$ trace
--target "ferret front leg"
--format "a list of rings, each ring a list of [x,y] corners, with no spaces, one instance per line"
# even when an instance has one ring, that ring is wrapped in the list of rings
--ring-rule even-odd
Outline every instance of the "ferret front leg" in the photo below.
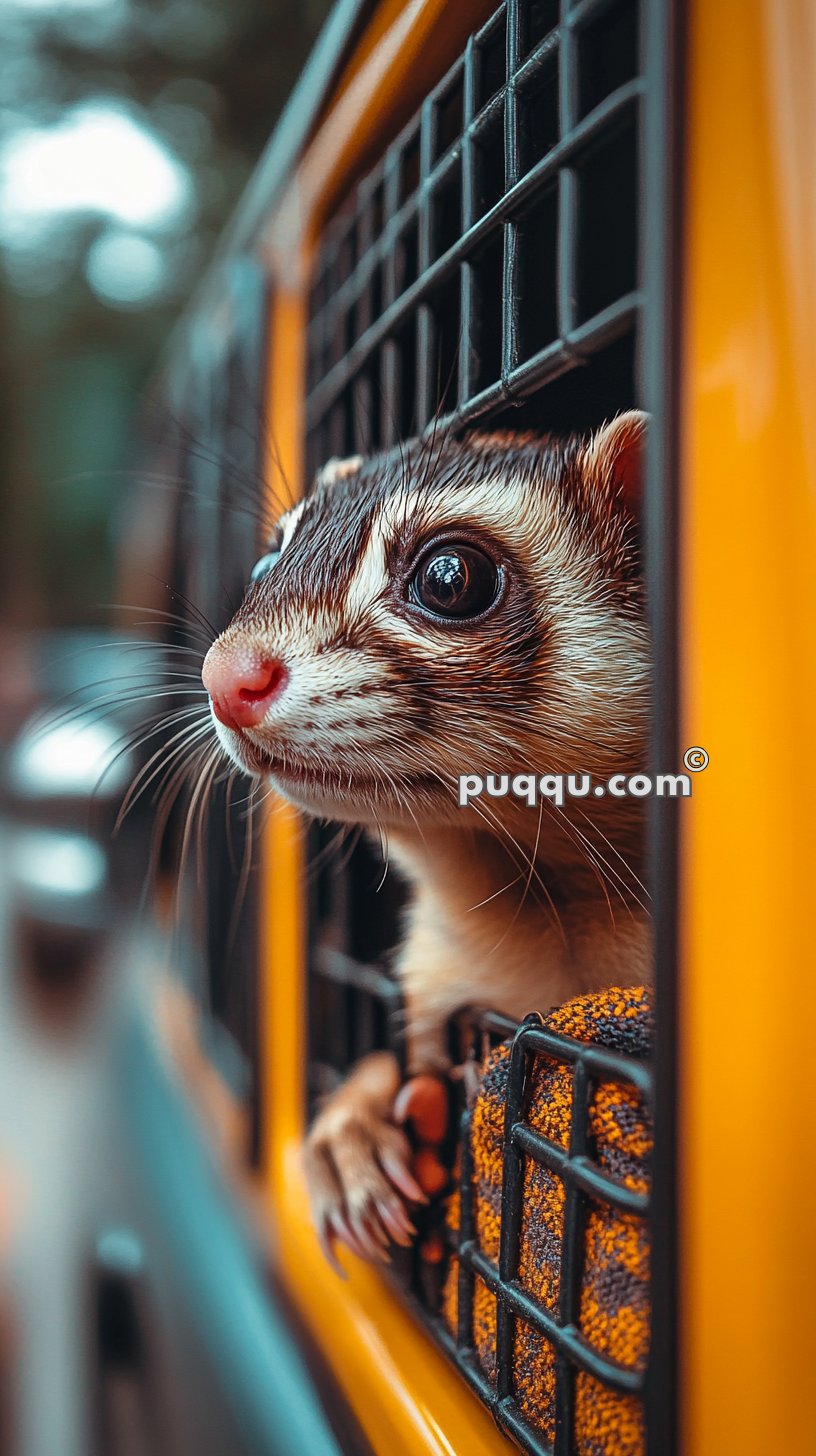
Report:
[[[407,1080],[402,1085],[397,1057],[388,1052],[376,1052],[364,1058],[322,1108],[307,1136],[304,1160],[313,1216],[324,1249],[334,1263],[333,1245],[340,1240],[365,1259],[385,1260],[390,1239],[407,1246],[415,1233],[409,1205],[424,1202],[447,1182],[447,1174],[435,1152],[448,1130],[448,1094],[444,1079],[449,1066],[446,1042],[446,1002],[427,993],[445,973],[440,961],[438,937],[423,916],[414,915],[397,967],[406,995]]]
[[[451,1064],[448,1030],[450,1018],[468,1002],[468,993],[463,981],[464,954],[460,946],[452,941],[443,923],[420,892],[411,909],[407,937],[398,957],[397,969],[405,1003],[406,1067],[409,1077],[424,1074],[447,1077]]]
[[[461,1006],[461,955],[453,948],[427,904],[418,896],[411,913],[408,936],[398,959],[398,971],[405,1002],[406,1078],[393,1107],[397,1123],[411,1126],[414,1148],[413,1171],[426,1194],[437,1195],[447,1185],[449,1174],[440,1154],[440,1146],[446,1139],[450,1115],[449,1076],[451,1064],[448,1030],[449,1019]]]
[[[401,1085],[398,1061],[390,1052],[376,1052],[364,1058],[322,1108],[308,1134],[304,1151],[304,1164],[315,1225],[327,1256],[335,1264],[334,1243],[343,1242],[363,1259],[386,1261],[389,1240],[408,1246],[415,1232],[405,1204],[428,1201],[411,1170],[412,1147],[404,1130],[395,1122],[394,1105]]]

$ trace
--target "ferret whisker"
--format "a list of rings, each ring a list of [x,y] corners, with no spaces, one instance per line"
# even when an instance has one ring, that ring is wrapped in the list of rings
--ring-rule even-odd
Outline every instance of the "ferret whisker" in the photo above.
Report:
[[[614,844],[586,812],[576,806],[576,810],[589,825],[592,831],[601,837],[610,850],[621,863],[636,885],[642,889],[648,901],[652,898],[648,888],[638,876],[631,865],[620,852]]]
[[[167,583],[163,583],[171,598],[187,608],[194,616],[195,622],[199,624],[204,631],[210,635],[210,640],[214,640],[218,635],[218,630],[199,606],[190,598],[179,589]],[[160,582],[161,578],[156,577],[155,581]]]
[[[554,807],[563,822],[568,825],[575,842],[584,846],[602,872],[609,885],[617,894],[630,913],[631,908],[623,891],[627,891],[633,900],[648,914],[648,910],[642,903],[620,873],[605,857],[598,846],[592,842],[584,832],[569,817],[562,807],[555,805]]]
[[[234,498],[232,489],[227,499],[214,494],[209,497],[203,497],[201,491],[192,487],[179,476],[152,471],[138,475],[141,482],[158,490],[165,490],[175,496],[194,501],[197,508],[208,507],[215,513],[225,509],[235,516],[243,516],[252,521],[264,532],[270,531],[275,524],[276,512],[266,507],[248,488]],[[125,474],[130,472],[114,472]]]
[[[195,621],[191,622],[189,616],[171,612],[165,609],[138,604],[114,602],[102,604],[106,609],[113,611],[147,613],[146,619],[132,622],[134,627],[169,626],[181,628],[192,638],[198,635],[210,641],[210,627]],[[157,646],[160,651],[164,644],[157,639]],[[155,581],[160,581],[160,578],[150,577]],[[164,583],[167,590],[172,590]]]
[[[93,788],[91,797],[95,796],[100,790],[106,778],[112,771],[116,765],[126,754],[135,752],[153,737],[196,713],[200,713],[200,709],[179,708],[169,713],[163,713],[149,720],[154,725],[145,731],[143,724],[136,733],[124,733],[118,738],[119,747],[106,762]]]
[[[113,651],[122,652],[149,651],[159,656],[169,653],[188,653],[200,657],[200,652],[188,647],[166,643],[157,638],[147,638],[139,639],[128,636],[124,638],[113,638],[105,637],[104,640],[85,644],[68,653],[61,654],[59,660],[61,665],[67,662],[75,661],[80,658],[101,652],[109,653]]]
[[[203,895],[205,891],[205,863],[204,832],[208,807],[212,800],[213,786],[213,781],[220,765],[220,755],[212,760],[206,779],[206,783],[199,802],[196,829],[196,882],[199,895]]]
[[[204,654],[200,647],[195,647],[181,643],[172,643],[156,638],[135,639],[131,637],[120,640],[108,639],[103,643],[93,644],[82,650],[84,652],[110,651],[115,650],[122,654],[151,653],[155,660],[163,661],[174,656],[191,657],[201,664]],[[191,665],[185,661],[185,666]]]
[[[309,857],[307,869],[307,880],[309,884],[314,883],[320,871],[324,868],[326,864],[331,862],[336,851],[350,832],[351,826],[342,823],[337,829],[336,833],[313,855]]]
[[[602,863],[598,857],[595,848],[587,838],[558,806],[549,806],[554,818],[557,818],[562,830],[579,851],[584,861],[592,871],[604,896],[613,930],[617,929],[617,922],[609,893],[610,889],[616,894],[631,916],[631,909],[628,905],[619,885],[616,885],[605,871]]]
[[[192,754],[184,744],[170,756],[166,764],[162,765],[165,775],[158,788],[155,805],[149,874],[152,879],[157,871],[162,845],[171,813],[185,784],[192,780],[199,768],[205,761],[210,750],[210,744],[205,741],[193,747]]]
[[[185,458],[198,459],[203,463],[216,466],[230,478],[249,489],[250,482],[261,492],[260,499],[272,494],[268,481],[256,473],[243,467],[239,467],[224,454],[208,450],[184,422],[169,411],[165,411],[184,447]],[[247,399],[253,399],[253,389],[247,385]]]
[[[206,798],[211,778],[220,761],[220,747],[215,743],[210,750],[209,756],[205,761],[204,766],[194,786],[187,809],[180,852],[178,874],[180,883],[185,883],[189,860],[189,856],[195,830],[196,816],[203,797]]]
[[[58,712],[43,710],[32,719],[28,730],[35,739],[44,731],[49,732],[62,723],[95,713],[117,704],[144,703],[146,696],[155,697],[168,692],[166,683],[156,682],[154,673],[102,679],[66,694],[53,705],[60,708]],[[88,699],[85,695],[93,689],[115,685],[119,685],[119,691],[99,695]],[[180,682],[179,675],[168,668],[166,676],[174,682]],[[190,696],[193,690],[185,686],[179,686],[178,693]],[[200,681],[199,675],[190,675],[190,681]],[[127,691],[122,690],[127,683]]]
[[[226,948],[228,953],[234,949],[247,892],[252,866],[253,836],[253,817],[256,805],[257,784],[253,784],[248,800],[242,858],[234,899],[227,931]]]
[[[208,746],[202,730],[190,732],[164,756],[163,749],[152,756],[149,765],[151,772],[140,780],[136,779],[130,787],[128,800],[120,807],[116,829],[120,829],[126,818],[133,810],[138,801],[147,793],[153,783],[156,787],[153,803],[155,808],[160,804],[169,776],[181,765],[184,775],[190,773],[189,764],[189,754],[198,747],[204,748]]]
[[[198,487],[193,487],[183,475],[151,469],[128,467],[99,469],[71,472],[60,476],[58,484],[66,486],[103,479],[112,481],[119,480],[138,482],[139,485],[166,491],[176,496],[194,500],[197,507],[207,507],[220,512],[225,508],[235,514],[243,514],[254,520],[265,530],[274,524],[274,517],[265,506],[263,498],[259,499],[255,483],[245,478],[239,468],[216,456],[210,456],[203,462],[226,467],[226,475],[231,478],[230,498],[237,483],[241,492],[237,501],[214,492],[208,496]],[[266,495],[266,483],[261,481]]]
[[[527,896],[530,890],[535,864],[539,849],[543,816],[544,801],[542,797],[539,804],[539,814],[535,841],[530,858],[530,863],[529,872],[525,883],[523,892],[518,909],[517,914],[520,914]]]
[[[559,935],[565,947],[568,943],[562,920],[549,888],[540,871],[536,868],[533,856],[527,854],[523,847],[499,818],[488,814],[487,805],[483,803],[478,805],[477,811],[486,819],[492,818],[495,829],[499,830],[500,836],[517,851],[521,861],[519,867],[525,875],[529,874],[520,903],[509,926],[491,952],[492,955],[502,944],[517,920],[524,900],[530,891],[533,878],[537,881],[546,899],[546,908],[558,928]],[[477,808],[475,799],[470,807]],[[540,899],[536,896],[537,903],[541,904]]]
[[[134,692],[130,694],[116,694],[106,695],[87,704],[75,705],[56,716],[53,720],[42,723],[32,733],[33,742],[46,735],[51,729],[82,724],[84,720],[98,718],[109,715],[115,717],[117,707],[144,704],[145,696],[143,692]],[[177,698],[182,700],[181,706],[190,706],[190,689],[181,688],[150,692],[150,699],[167,698]],[[162,712],[158,712],[152,715],[143,715],[140,725],[157,721],[166,715]],[[201,705],[196,705],[200,711]]]
[[[414,808],[409,799],[400,794],[392,775],[386,771],[386,776],[396,797],[398,802],[405,808],[410,815],[412,820],[423,843],[426,844],[425,834],[417,818]],[[386,860],[386,865],[382,883],[385,883],[385,874],[387,873],[388,863]],[[377,889],[381,888],[381,884]]]
[[[342,854],[337,860],[334,867],[337,874],[341,874],[349,863],[358,845],[363,833],[362,826],[346,826],[348,842],[344,848]]]
[[[615,868],[572,821],[568,821],[576,836],[590,849],[598,864],[604,868],[610,887],[616,889],[621,901],[631,916],[633,912],[624,890],[630,896],[645,914],[649,915],[648,907],[634,892],[621,875]],[[559,811],[566,820],[563,809]]]
[[[519,873],[514,878],[503,885],[495,891],[481,900],[468,907],[468,913],[478,910],[489,904],[521,881],[524,877],[523,873]]]
[[[379,893],[386,881],[390,864],[390,848],[386,829],[379,820],[376,825],[379,839],[381,856],[383,863],[383,872],[375,893]]]
[[[118,832],[128,813],[158,775],[177,755],[187,751],[193,743],[210,732],[209,714],[206,719],[186,723],[181,729],[157,747],[132,780],[118,812],[114,827],[114,833]],[[144,744],[159,731],[173,725],[164,722],[149,733],[144,735],[133,745],[128,746],[132,751]],[[166,754],[166,764],[160,763],[157,769],[152,768],[162,756]]]
[[[216,785],[225,781],[226,787],[224,798],[224,825],[228,856],[231,868],[234,874],[237,869],[232,831],[232,822],[235,806],[232,795],[238,772],[233,765],[228,764],[223,772],[216,780]],[[249,792],[244,802],[250,802],[255,788],[254,780],[250,785]]]

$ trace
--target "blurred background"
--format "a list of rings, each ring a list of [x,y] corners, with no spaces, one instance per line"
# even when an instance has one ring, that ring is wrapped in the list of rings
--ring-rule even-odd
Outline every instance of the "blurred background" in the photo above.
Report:
[[[143,993],[161,956],[136,912],[147,856],[144,822],[115,837],[111,828],[135,761],[114,758],[122,726],[93,711],[68,720],[64,704],[92,704],[124,667],[107,633],[118,597],[116,553],[139,458],[138,425],[149,381],[275,124],[329,9],[328,0],[0,0],[0,1114],[0,1453],[4,1456],[101,1456],[270,1450],[281,1407],[263,1405],[278,1379],[298,1388],[240,1239],[149,1045],[134,1053],[134,1031],[121,1009],[129,978]],[[231,1349],[234,1301],[241,1303],[252,1349]],[[155,1379],[161,1379],[167,1427],[157,1436]],[[258,1359],[258,1402],[248,1398],[252,1358]],[[118,764],[99,793],[100,766],[112,758]],[[138,705],[122,693],[123,724]]]
[[[117,503],[128,486],[120,471],[131,468],[134,409],[174,322],[206,268],[214,244],[262,150],[329,7],[326,0],[0,0],[0,512],[0,615],[6,632],[59,625],[99,623],[113,591],[111,548]]]

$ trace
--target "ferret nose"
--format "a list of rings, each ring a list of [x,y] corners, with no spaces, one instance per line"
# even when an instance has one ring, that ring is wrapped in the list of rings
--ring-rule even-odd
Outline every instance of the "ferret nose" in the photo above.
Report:
[[[270,705],[283,688],[288,675],[284,664],[240,643],[229,644],[217,642],[208,650],[202,669],[202,680],[211,700],[215,716],[226,726],[233,729],[255,727],[263,720]]]

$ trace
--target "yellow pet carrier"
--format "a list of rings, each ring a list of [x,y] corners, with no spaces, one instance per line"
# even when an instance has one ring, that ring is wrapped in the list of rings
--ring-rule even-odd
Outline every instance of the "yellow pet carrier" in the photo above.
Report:
[[[244,496],[293,498],[327,457],[394,446],[435,421],[581,431],[635,404],[651,414],[645,512],[647,577],[656,656],[652,766],[674,772],[691,746],[710,757],[688,800],[654,800],[648,856],[658,967],[647,1037],[606,1048],[576,1015],[525,1025],[514,1040],[515,1068],[555,1067],[572,1100],[566,1143],[532,1133],[510,1069],[497,1106],[506,1139],[496,1187],[506,1225],[492,1247],[480,1237],[466,1137],[459,1154],[460,1202],[451,1223],[457,1291],[413,1254],[386,1276],[348,1256],[345,1282],[327,1266],[311,1226],[299,1153],[310,1109],[364,1051],[396,1043],[397,989],[386,968],[400,897],[363,846],[347,854],[281,802],[270,803],[258,849],[260,868],[236,933],[230,922],[241,870],[226,853],[222,816],[212,814],[205,905],[194,927],[209,968],[206,1008],[241,1044],[254,1074],[252,1175],[283,1287],[372,1450],[384,1456],[497,1456],[511,1438],[527,1452],[616,1456],[732,1456],[813,1450],[816,1180],[810,1148],[816,1102],[808,1049],[816,1008],[810,909],[816,794],[808,772],[816,709],[814,345],[816,214],[812,205],[816,23],[805,1],[523,0],[458,5],[440,0],[340,0],[233,224],[197,305],[179,330],[160,389],[175,431],[158,453],[190,486],[154,524],[152,540],[171,581],[221,628],[261,547]],[[629,1228],[649,1275],[638,1349],[630,1360],[594,1337],[581,1315],[587,1234],[610,1211]],[[558,1301],[544,1307],[518,1274],[526,1169],[542,1160],[564,1189]],[[603,1169],[588,1121],[610,1081],[635,1099],[651,1151],[646,1182],[625,1183]],[[533,1419],[518,1341],[530,1329],[547,1352],[548,1419]],[[464,1030],[478,1054],[516,1030],[487,1015]],[[615,1418],[587,1419],[587,1385],[609,1395]],[[491,1367],[474,1332],[473,1303],[487,1302]]]

